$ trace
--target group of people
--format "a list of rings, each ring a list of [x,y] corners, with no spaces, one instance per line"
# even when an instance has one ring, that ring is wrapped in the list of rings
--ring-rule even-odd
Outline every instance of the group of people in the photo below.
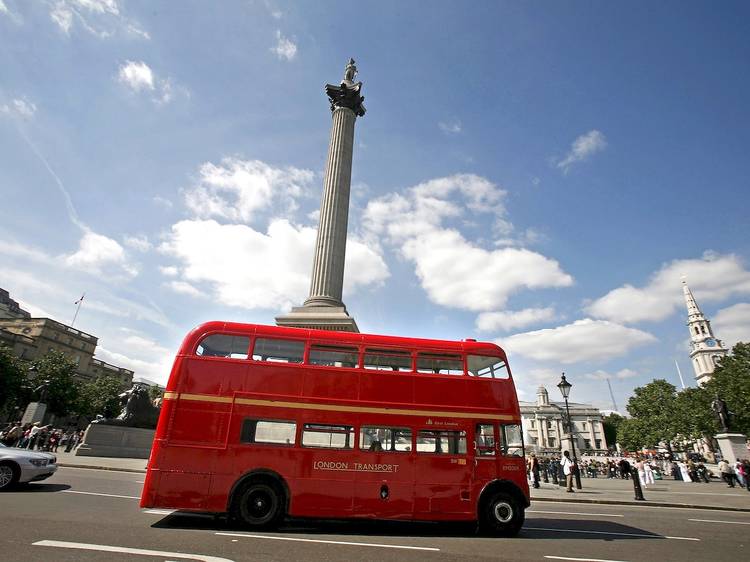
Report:
[[[631,479],[637,475],[641,485],[646,488],[657,480],[670,477],[677,481],[696,483],[703,482],[708,483],[714,475],[702,462],[689,459],[684,461],[655,456],[637,455],[633,457],[597,457],[580,459],[577,465],[571,460],[566,450],[563,456],[554,455],[547,457],[538,457],[532,452],[527,459],[527,477],[534,488],[539,488],[541,480],[558,484],[561,480],[568,485],[568,491],[572,491],[572,478],[577,470],[581,477],[597,478],[601,476],[611,479]],[[718,466],[722,478],[730,487],[740,486],[745,487],[750,491],[750,461],[746,459],[733,463],[721,461]]]
[[[718,468],[724,481],[726,482],[728,486],[734,488],[736,484],[750,491],[750,460],[746,458],[733,463],[730,463],[725,460],[720,461]]]
[[[9,447],[16,447],[25,449],[52,452],[57,452],[61,446],[65,452],[69,452],[79,445],[83,438],[84,431],[72,428],[65,431],[49,425],[42,426],[40,422],[21,424],[21,422],[15,422],[7,425],[0,433],[0,442]]]

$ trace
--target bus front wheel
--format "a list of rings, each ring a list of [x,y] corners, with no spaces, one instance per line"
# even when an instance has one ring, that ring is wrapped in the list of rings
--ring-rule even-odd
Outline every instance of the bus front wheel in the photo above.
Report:
[[[283,500],[281,492],[273,485],[263,482],[249,483],[242,491],[239,499],[237,513],[240,519],[248,526],[255,529],[268,528],[275,526],[283,516]]]
[[[503,536],[513,536],[517,535],[523,524],[525,517],[524,508],[510,495],[504,492],[500,492],[493,495],[485,504],[480,520],[480,527],[486,533]]]

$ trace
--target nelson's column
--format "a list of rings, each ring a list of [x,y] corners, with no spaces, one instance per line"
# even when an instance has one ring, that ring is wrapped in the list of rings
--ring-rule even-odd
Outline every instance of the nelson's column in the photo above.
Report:
[[[350,190],[355,123],[357,116],[365,115],[364,97],[360,95],[362,83],[353,81],[357,72],[354,60],[350,59],[346,67],[343,81],[338,85],[327,84],[325,90],[330,102],[332,114],[332,126],[326,167],[309,297],[302,306],[293,308],[290,313],[276,318],[276,325],[284,326],[358,332],[356,322],[348,313],[342,299]]]

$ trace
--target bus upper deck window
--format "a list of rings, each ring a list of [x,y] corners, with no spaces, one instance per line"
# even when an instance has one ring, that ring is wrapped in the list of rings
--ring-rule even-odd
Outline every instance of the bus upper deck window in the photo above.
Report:
[[[460,355],[423,353],[417,354],[417,372],[423,373],[460,375],[464,374],[463,362]]]
[[[350,368],[356,368],[358,359],[358,350],[354,347],[347,347],[313,344],[310,349],[308,361],[310,365],[317,365]]]
[[[219,357],[237,359],[247,359],[250,339],[246,336],[236,336],[225,334],[213,334],[204,338],[199,344],[196,350],[196,355],[206,357]]]
[[[470,375],[485,378],[508,379],[510,376],[508,370],[507,365],[503,359],[498,357],[488,356],[468,355],[467,360],[467,368]]]
[[[412,372],[412,360],[411,353],[405,350],[389,349],[377,349],[367,348],[364,353],[364,369],[395,371]]]
[[[256,338],[252,358],[258,361],[262,361],[286,363],[302,363],[304,355],[304,349],[305,345],[303,341],[277,339],[263,338]]]

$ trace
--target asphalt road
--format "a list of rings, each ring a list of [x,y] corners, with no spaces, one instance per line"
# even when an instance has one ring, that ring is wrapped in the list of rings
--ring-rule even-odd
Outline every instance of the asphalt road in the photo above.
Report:
[[[0,561],[86,561],[189,560],[211,562],[230,561],[359,561],[538,560],[652,561],[657,560],[700,559],[713,561],[749,559],[747,544],[750,539],[750,513],[648,507],[536,502],[528,512],[526,524],[518,539],[480,538],[465,527],[443,524],[348,522],[290,522],[275,533],[251,533],[228,525],[225,521],[208,516],[140,510],[137,503],[144,475],[122,472],[61,468],[51,480],[0,494]]]

